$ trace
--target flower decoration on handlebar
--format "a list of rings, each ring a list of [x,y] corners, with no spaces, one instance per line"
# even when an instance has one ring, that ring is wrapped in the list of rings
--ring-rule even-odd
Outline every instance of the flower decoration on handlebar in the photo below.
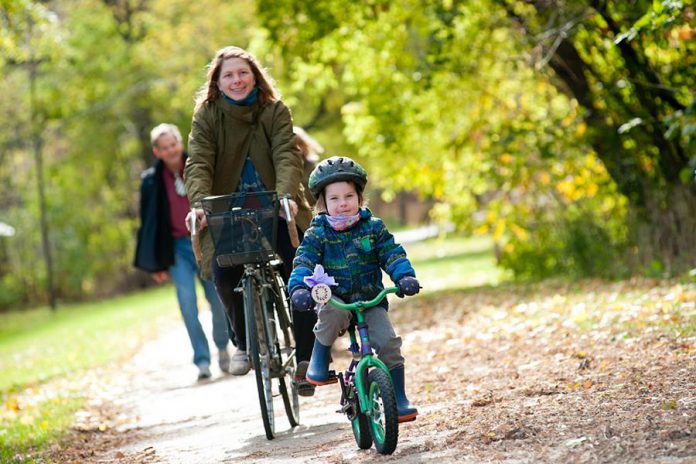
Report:
[[[324,305],[328,303],[332,295],[330,287],[337,285],[335,279],[327,274],[321,264],[317,264],[314,269],[314,273],[310,276],[304,277],[303,282],[310,287],[312,296],[315,302],[321,305]]]

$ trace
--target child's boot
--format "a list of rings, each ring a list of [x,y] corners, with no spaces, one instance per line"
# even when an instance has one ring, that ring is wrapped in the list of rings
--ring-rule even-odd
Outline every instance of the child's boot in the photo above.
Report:
[[[391,369],[390,372],[392,379],[395,393],[398,415],[398,421],[399,423],[412,421],[416,419],[418,412],[415,406],[412,405],[406,396],[405,391],[405,382],[404,365]]]
[[[320,386],[337,382],[336,377],[330,378],[329,371],[328,369],[331,355],[331,347],[321,344],[318,339],[315,339],[309,366],[306,373],[306,378],[309,383]]]

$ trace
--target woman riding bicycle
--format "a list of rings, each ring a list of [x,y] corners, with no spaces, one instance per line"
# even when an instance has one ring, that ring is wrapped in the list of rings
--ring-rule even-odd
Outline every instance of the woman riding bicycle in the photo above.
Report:
[[[320,212],[312,221],[297,252],[289,285],[294,311],[309,310],[314,304],[305,277],[311,277],[316,265],[321,264],[329,276],[335,279],[337,286],[332,289],[333,294],[346,303],[375,298],[382,289],[382,269],[386,272],[398,287],[400,296],[417,294],[420,288],[413,268],[403,248],[395,242],[382,220],[373,216],[369,209],[363,207],[363,193],[367,180],[367,172],[348,157],[332,157],[319,163],[310,176],[309,186],[316,199],[316,210]],[[387,314],[388,303],[386,298],[378,305],[364,311],[364,316],[369,328],[370,340],[379,358],[388,368],[392,377],[397,404],[399,422],[414,420],[419,412],[406,398],[404,380],[404,358],[401,352],[402,337],[397,336]],[[350,312],[327,305],[319,312],[310,364],[306,376],[309,382],[316,385],[334,383],[336,379],[330,379],[328,370],[331,346],[338,336],[350,323]]]
[[[238,47],[230,46],[218,51],[209,66],[206,82],[198,93],[189,138],[189,156],[185,170],[186,189],[190,202],[196,209],[196,220],[202,229],[208,224],[199,200],[207,196],[238,192],[277,191],[279,197],[289,195],[291,208],[301,233],[308,225],[312,215],[302,187],[303,168],[302,159],[293,134],[293,124],[289,109],[280,99],[271,79],[253,55]],[[242,295],[234,290],[243,272],[243,266],[221,268],[213,258],[214,250],[212,240],[206,230],[202,230],[200,237],[202,257],[201,269],[204,276],[212,273],[218,292],[230,318],[234,334],[232,340],[238,349],[232,359],[230,370],[234,375],[245,375],[251,367],[246,351]],[[294,314],[294,321],[298,375],[302,366],[306,369],[314,339],[312,329],[317,317],[310,313]],[[286,222],[279,219],[278,229],[277,252],[284,262],[284,279],[288,279],[295,250],[290,243]],[[313,386],[306,384],[299,392],[305,396],[313,394]]]

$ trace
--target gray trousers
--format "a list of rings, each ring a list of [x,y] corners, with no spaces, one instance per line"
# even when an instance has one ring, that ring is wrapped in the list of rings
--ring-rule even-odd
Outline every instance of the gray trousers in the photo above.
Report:
[[[404,358],[401,352],[402,341],[401,337],[397,336],[386,311],[383,307],[377,306],[363,312],[368,327],[370,342],[378,357],[390,370],[404,365]],[[315,337],[323,346],[331,346],[338,337],[340,333],[348,327],[350,323],[352,312],[341,309],[328,304],[319,311],[317,323],[314,328]]]

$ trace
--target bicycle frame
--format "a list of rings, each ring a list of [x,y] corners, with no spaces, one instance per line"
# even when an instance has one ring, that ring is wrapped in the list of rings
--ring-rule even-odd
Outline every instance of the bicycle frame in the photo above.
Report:
[[[361,412],[369,414],[370,410],[368,394],[366,390],[365,379],[368,368],[378,368],[384,371],[391,377],[389,370],[385,364],[375,356],[369,339],[368,328],[362,311],[378,305],[387,294],[399,292],[396,286],[383,289],[374,299],[367,301],[360,301],[347,304],[339,301],[332,297],[327,301],[334,307],[353,312],[356,316],[357,330],[360,336],[360,344],[359,344],[354,330],[349,330],[350,344],[349,349],[354,356],[346,372],[342,389],[345,393],[345,387],[354,381],[357,389]],[[359,353],[360,360],[355,359]]]
[[[271,261],[266,263],[248,264],[244,264],[244,272],[240,280],[240,284],[236,290],[242,292],[244,291],[244,283],[245,279],[255,279],[262,293],[265,290],[270,292],[277,300],[282,300],[286,312],[278,311],[268,312],[268,308],[260,308],[261,312],[261,322],[266,325],[266,332],[270,333],[274,332],[278,329],[283,330],[283,326],[292,331],[292,320],[278,321],[278,327],[274,326],[276,322],[275,317],[283,318],[285,315],[290,314],[290,308],[287,295],[283,293],[276,279],[282,279],[274,267],[278,261]],[[282,366],[275,366],[273,377],[280,376],[279,372],[283,372],[291,363],[295,355],[295,348],[289,353],[285,353],[287,358]],[[268,347],[274,356],[277,351],[277,347],[271,343]],[[248,323],[245,328],[247,333],[247,340],[249,339],[248,328]],[[266,295],[258,295],[262,297]]]

